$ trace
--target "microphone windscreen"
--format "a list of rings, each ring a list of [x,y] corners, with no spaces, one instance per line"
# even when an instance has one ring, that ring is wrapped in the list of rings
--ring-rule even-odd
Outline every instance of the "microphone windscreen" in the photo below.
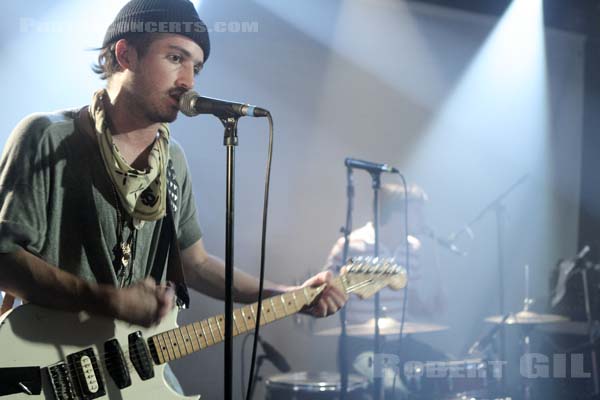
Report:
[[[189,117],[195,116],[199,114],[194,107],[196,100],[199,96],[197,92],[193,90],[189,90],[182,95],[179,100],[179,108],[182,113]]]

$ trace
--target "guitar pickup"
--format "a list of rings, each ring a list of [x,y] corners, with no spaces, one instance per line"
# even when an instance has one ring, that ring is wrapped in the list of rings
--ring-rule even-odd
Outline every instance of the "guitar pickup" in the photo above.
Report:
[[[131,333],[128,337],[130,359],[137,372],[142,380],[147,380],[154,377],[154,365],[147,347],[140,331]]]
[[[90,348],[67,356],[67,361],[72,382],[76,382],[73,387],[79,398],[87,400],[99,398],[106,394],[96,357],[92,349]]]
[[[115,339],[107,341],[104,345],[104,351],[105,364],[110,375],[119,389],[123,389],[131,385],[131,377],[121,348],[118,341]]]

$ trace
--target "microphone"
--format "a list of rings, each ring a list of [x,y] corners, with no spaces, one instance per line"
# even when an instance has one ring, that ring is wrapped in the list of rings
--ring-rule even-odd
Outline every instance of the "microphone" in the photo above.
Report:
[[[201,114],[211,114],[220,118],[248,116],[255,117],[265,117],[269,115],[269,111],[252,105],[227,101],[214,98],[200,96],[196,91],[191,90],[186,92],[180,97],[179,104],[180,111],[187,116],[192,117]]]
[[[468,254],[467,252],[463,251],[459,248],[451,241],[445,239],[438,236],[433,229],[428,226],[425,226],[423,231],[424,235],[432,239],[440,245],[444,247],[452,252],[461,256],[467,256]]]
[[[464,233],[468,235],[470,239],[474,239],[474,234],[472,230],[469,225],[465,225],[465,226],[454,232],[449,235],[447,240],[451,241],[449,242],[454,242],[460,236]]]
[[[351,158],[346,158],[345,163],[346,167],[365,170],[371,173],[379,173],[383,172],[392,173],[400,173],[397,169],[386,164],[382,164]]]
[[[264,340],[259,336],[259,341],[265,353],[265,357],[279,370],[282,372],[287,372],[291,371],[291,367],[285,359],[283,355],[270,344]]]

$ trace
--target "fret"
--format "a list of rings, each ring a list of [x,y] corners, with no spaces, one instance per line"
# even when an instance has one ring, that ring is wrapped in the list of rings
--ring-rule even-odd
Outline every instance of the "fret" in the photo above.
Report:
[[[206,320],[208,324],[209,330],[215,344],[221,341],[215,334],[213,325],[214,323],[215,322],[211,323],[211,321],[212,317]]]
[[[250,315],[247,318],[244,312],[244,308],[245,309],[249,308],[247,307],[248,306],[244,307],[240,310],[242,314],[247,330],[251,330],[253,329],[253,325],[249,325],[251,326],[249,327],[247,322],[252,320]]]
[[[165,358],[164,357],[163,350],[159,340],[158,336],[153,336],[152,339],[160,365],[166,362]]]
[[[246,332],[246,330],[240,330],[239,326],[237,322],[236,312],[240,313],[239,312],[237,309],[233,311],[233,321],[234,325],[237,330],[238,334],[240,334]],[[243,320],[243,317],[242,318]]]
[[[292,292],[292,296],[294,303],[295,307],[295,311],[299,311],[301,308],[301,306],[298,306],[298,304],[296,295],[296,291],[294,291]]]
[[[235,336],[239,335],[242,332],[239,332],[235,319],[235,314],[232,314],[232,335]]]
[[[287,309],[286,304],[285,294],[284,294],[280,296],[280,300],[283,306],[283,308],[285,316],[291,315]]]
[[[252,304],[249,306],[254,320],[255,325],[256,323],[256,311],[258,310],[255,310],[256,304]],[[260,322],[260,326],[264,325],[264,318],[261,318]]]
[[[176,360],[177,359],[181,358],[181,353],[179,349],[177,344],[177,340],[173,331],[171,330],[170,329],[167,333],[169,338],[172,345],[173,351],[175,355]]]
[[[219,325],[215,317],[210,317],[207,319],[211,332],[213,333],[213,337],[215,337],[215,333],[214,328],[216,324],[216,326],[217,330],[215,343],[222,341],[224,338],[224,336],[220,326]]]
[[[205,348],[209,346],[207,340],[204,330],[201,325],[200,322],[196,322],[192,324],[194,331],[199,340],[199,344],[201,348]]]
[[[271,310],[272,308],[273,312],[274,319],[279,319],[276,308],[275,303],[273,301],[273,297],[272,297],[268,299],[271,305]]]
[[[191,351],[188,350],[189,346],[189,337],[187,340],[184,335],[185,331],[180,328],[176,328],[178,329],[175,329],[175,334],[178,339],[178,341],[182,355],[183,356],[188,355]]]
[[[285,301],[287,304],[288,308],[289,308],[293,311],[288,314],[289,315],[295,314],[297,310],[298,311],[292,302],[293,297],[289,296],[292,294],[290,293],[286,293],[284,296]]]
[[[208,345],[208,346],[212,345],[216,343],[216,341],[212,332],[213,331],[209,329],[209,323],[208,325],[207,320],[203,320],[202,322],[201,320],[201,327]],[[210,334],[211,335],[206,335],[206,330],[208,330]]]
[[[216,323],[222,340],[226,339],[225,338],[225,327],[226,323],[223,315],[219,315],[218,317],[215,317]]]
[[[261,314],[261,319],[265,321],[265,323],[269,323],[273,321],[273,319],[269,320],[268,316],[270,317],[272,313],[271,314],[271,310],[264,305],[264,302],[261,306],[261,310],[262,316]]]
[[[158,335],[158,340],[161,345],[162,352],[165,357],[165,361],[169,361],[174,360],[174,355],[171,350],[166,340],[165,339],[164,333],[160,335]]]
[[[200,350],[201,349],[200,345],[198,341],[197,335],[194,329],[192,324],[189,324],[185,326],[185,328],[189,337],[191,341],[192,352],[196,352]]]
[[[307,289],[305,286],[302,291],[304,295],[306,302],[307,305],[311,303],[311,299],[310,299],[308,294],[307,293]]]
[[[169,339],[169,335],[167,332],[163,332],[160,336],[162,339],[164,343],[167,350],[167,354],[169,354],[169,361],[174,360],[175,358],[175,354],[173,351],[173,347],[171,344],[171,340]]]

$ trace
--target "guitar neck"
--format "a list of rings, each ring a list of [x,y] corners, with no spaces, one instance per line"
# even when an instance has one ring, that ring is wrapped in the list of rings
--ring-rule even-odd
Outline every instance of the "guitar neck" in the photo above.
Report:
[[[170,330],[150,337],[148,343],[155,364],[162,364],[201,350],[224,341],[225,337],[225,318],[223,313],[215,316]],[[311,304],[324,289],[325,285],[313,288],[307,287],[268,298],[263,300],[261,309],[260,320],[261,326],[295,314],[305,307]],[[254,303],[233,311],[233,336],[253,331],[255,327],[258,314],[258,303]],[[345,279],[337,277],[332,284],[337,286],[346,291]]]

